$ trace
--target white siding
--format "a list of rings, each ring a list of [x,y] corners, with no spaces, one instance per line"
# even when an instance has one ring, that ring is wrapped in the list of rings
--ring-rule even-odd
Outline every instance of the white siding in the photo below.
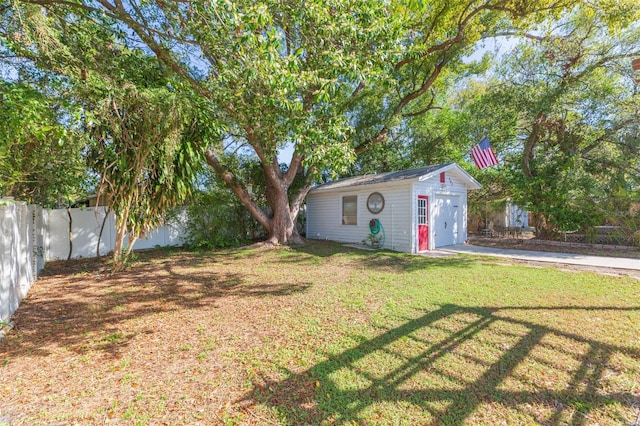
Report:
[[[505,226],[512,227],[529,228],[528,217],[528,212],[524,210],[518,206],[507,201],[506,207],[505,220]]]
[[[397,251],[410,252],[412,244],[412,224],[411,181],[393,185],[370,185],[336,190],[311,192],[307,198],[307,238],[314,239],[324,239],[342,242],[359,243],[363,241],[369,233],[369,221],[375,218],[379,220],[385,233],[384,248]],[[341,217],[342,211],[342,196],[356,195],[358,199],[358,218],[357,225],[342,225]],[[367,208],[366,203],[369,194],[378,191],[385,197],[385,205],[383,211],[376,215],[372,214]]]

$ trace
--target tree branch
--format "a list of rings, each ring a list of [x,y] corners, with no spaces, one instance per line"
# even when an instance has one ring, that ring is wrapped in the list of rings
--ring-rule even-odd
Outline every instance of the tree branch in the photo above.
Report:
[[[539,133],[543,124],[546,119],[546,115],[543,113],[539,113],[533,125],[533,127],[526,141],[525,145],[523,149],[522,166],[523,173],[530,178],[535,177],[531,169],[530,162],[533,157],[533,151],[539,139]]]
[[[430,48],[417,57],[409,58],[405,58],[394,65],[397,70],[419,59],[425,58],[434,53],[439,52],[439,61],[435,64],[431,73],[426,75],[420,87],[401,98],[391,115],[392,118],[400,115],[410,102],[420,97],[430,89],[445,67],[451,60],[447,55],[450,48],[463,42],[464,40],[464,31],[472,18],[484,10],[490,10],[494,8],[488,5],[483,5],[469,12],[467,16],[463,17],[464,13],[461,16],[458,22],[458,30],[455,36],[444,42]],[[385,125],[376,136],[360,145],[355,150],[357,155],[363,152],[372,146],[385,140],[389,131],[388,127]],[[434,106],[431,103],[427,108],[414,113],[410,113],[405,116],[409,117],[419,115],[425,113]]]
[[[410,118],[425,114],[427,112],[430,110],[435,109],[442,109],[442,107],[438,107],[434,106],[435,98],[435,93],[432,88],[431,93],[431,98],[429,104],[424,108],[418,111],[410,113],[406,113],[402,114],[403,119],[404,118]]]
[[[500,32],[497,32],[493,34],[484,36],[481,38],[484,39],[499,37],[509,37],[514,36],[521,37],[529,39],[540,42],[547,40],[547,37],[542,36],[538,36],[534,34],[530,33],[522,33],[515,31],[504,31]]]
[[[389,128],[385,125],[374,137],[369,140],[364,142],[360,145],[355,148],[354,151],[357,156],[364,152],[372,146],[383,142],[387,137],[389,132]]]
[[[626,126],[638,122],[638,117],[630,117],[617,123],[611,128],[607,129],[605,133],[593,141],[586,147],[580,151],[580,156],[584,157],[591,151],[596,148],[599,147],[606,138],[615,133]],[[618,145],[629,146],[622,143],[618,143]]]
[[[356,88],[353,92],[351,96],[351,97],[355,97],[356,96],[364,89],[366,85],[364,80],[361,80]]]
[[[103,9],[98,8],[89,6],[82,3],[77,3],[72,1],[62,0],[25,0],[26,4],[27,3],[38,5],[44,7],[56,5],[67,6],[73,8],[84,10],[90,12],[104,13],[108,17],[116,19],[115,15],[107,12]],[[98,0],[102,4],[102,0]]]
[[[258,222],[266,229],[270,229],[271,225],[271,220],[264,212],[254,201],[249,193],[238,183],[235,175],[219,162],[218,158],[212,150],[208,149],[205,152],[205,157],[208,164],[212,167],[215,172],[225,183],[229,189],[230,189],[237,195],[241,202]]]
[[[441,43],[427,49],[421,54],[414,57],[404,59],[395,64],[394,66],[397,70],[408,64],[437,52],[444,52],[454,45],[459,44],[464,40],[464,32],[471,19],[484,10],[490,10],[493,8],[486,4],[478,7],[470,12],[467,16],[463,18],[465,11],[466,13],[471,5],[470,3],[461,14],[458,22],[456,35],[453,37]]]
[[[200,95],[207,99],[211,99],[211,94],[206,90],[202,86],[187,70],[172,57],[170,53],[157,43],[155,39],[144,30],[148,29],[142,24],[134,19],[125,9],[121,0],[115,0],[116,5],[111,4],[105,0],[96,0],[112,13],[114,18],[123,22],[131,28],[140,38],[154,53],[159,60],[171,68],[176,74],[185,79],[194,90]]]
[[[305,157],[294,152],[294,154],[292,158],[288,169],[283,178],[283,182],[287,187],[291,185],[298,171],[301,164]]]
[[[316,169],[315,169],[314,165],[307,170],[307,174],[305,178],[305,185],[300,188],[298,192],[291,197],[290,205],[289,207],[292,217],[297,217],[302,204],[312,186],[313,182],[313,175]]]

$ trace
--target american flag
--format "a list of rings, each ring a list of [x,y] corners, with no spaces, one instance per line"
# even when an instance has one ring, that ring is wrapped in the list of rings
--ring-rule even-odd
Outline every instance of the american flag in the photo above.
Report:
[[[481,170],[488,167],[498,164],[498,160],[491,146],[487,137],[484,137],[471,151],[471,155],[477,167]]]

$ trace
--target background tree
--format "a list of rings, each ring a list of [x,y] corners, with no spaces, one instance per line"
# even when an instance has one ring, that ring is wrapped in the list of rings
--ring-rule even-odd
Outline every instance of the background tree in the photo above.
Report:
[[[547,170],[569,170],[552,188],[538,186],[538,194],[567,193],[567,189],[594,183],[588,167],[599,148],[602,132],[619,147],[626,127],[607,127],[605,112],[590,112],[589,102],[599,97],[580,94],[581,84],[590,90],[589,78],[598,83],[598,73],[608,78],[611,66],[631,53],[637,28],[629,25],[634,16],[633,1],[602,2],[595,6],[579,2],[448,1],[395,3],[334,1],[330,2],[243,1],[203,4],[196,2],[69,2],[32,0],[13,4],[17,7],[1,9],[16,28],[5,37],[13,44],[28,37],[31,45],[21,44],[25,55],[39,53],[39,65],[85,82],[104,62],[109,74],[128,76],[139,73],[133,63],[119,60],[123,51],[155,54],[160,70],[182,93],[189,86],[201,108],[199,123],[208,136],[202,139],[208,165],[264,228],[271,243],[299,241],[294,221],[310,185],[324,175],[363,171],[453,158],[464,159],[469,148],[487,132],[498,149],[506,153],[508,167],[499,173],[504,183],[510,177],[512,194],[534,194],[535,173],[546,186],[550,181]],[[520,60],[499,70],[509,77],[497,87],[489,80],[481,93],[453,99],[451,90],[461,91],[465,77],[484,71],[487,62],[469,62],[466,58],[484,38],[509,35],[531,41],[519,47]],[[249,182],[236,156],[249,154],[258,160],[264,181],[264,205],[248,189]],[[546,206],[581,204],[591,197],[575,193],[568,199],[545,202]],[[288,166],[280,167],[277,151],[289,145],[295,150]],[[558,210],[555,221],[564,221],[563,227],[575,226],[575,220]],[[615,93],[617,82],[607,92],[601,84],[600,95]],[[506,172],[519,163],[522,174]]]
[[[7,43],[25,62],[24,68],[30,70],[41,68],[58,75],[67,97],[77,113],[72,115],[67,111],[64,127],[78,129],[85,137],[84,153],[85,167],[98,181],[95,189],[99,199],[105,200],[116,217],[116,234],[113,257],[115,269],[121,267],[137,239],[162,223],[165,211],[184,201],[190,195],[197,172],[204,159],[200,148],[209,128],[205,122],[198,122],[198,114],[205,114],[206,105],[198,111],[189,91],[181,90],[180,82],[172,81],[153,57],[138,49],[129,49],[117,40],[122,35],[117,28],[97,24],[91,19],[68,22],[65,16],[44,13],[41,9],[28,6],[21,10],[19,25]],[[101,49],[96,48],[97,39],[103,44]],[[124,250],[125,237],[129,246]]]
[[[165,212],[187,199],[191,192],[195,176],[194,166],[200,162],[194,141],[199,137],[194,116],[187,106],[182,103],[178,96],[165,88],[143,88],[132,86],[126,86],[113,92],[96,102],[95,116],[88,120],[89,131],[94,142],[89,155],[91,167],[100,175],[98,190],[99,199],[104,197],[116,215],[116,232],[113,256],[115,267],[119,268],[132,250],[135,240],[163,224]],[[123,252],[124,238],[128,237],[128,248]]]
[[[636,123],[640,120],[638,90],[630,75],[629,60],[640,52],[640,33],[636,25],[631,25],[606,14],[595,17],[590,9],[577,8],[558,21],[549,21],[537,29],[537,35],[530,35],[528,42],[518,44],[497,69],[497,74],[482,91],[475,89],[481,95],[469,96],[463,107],[472,118],[472,131],[485,131],[501,154],[504,166],[498,171],[486,174],[493,183],[501,182],[500,193],[536,213],[534,224],[539,236],[553,235],[561,231],[588,230],[602,223],[629,204],[613,200],[617,193],[631,194],[638,186],[638,151],[640,145]]]
[[[64,100],[52,98],[46,95],[32,82],[17,76],[14,82],[0,81],[0,195],[12,196],[19,200],[48,207],[65,206],[86,192],[87,177],[82,153],[86,140],[81,133],[63,124],[63,113],[68,110]]]

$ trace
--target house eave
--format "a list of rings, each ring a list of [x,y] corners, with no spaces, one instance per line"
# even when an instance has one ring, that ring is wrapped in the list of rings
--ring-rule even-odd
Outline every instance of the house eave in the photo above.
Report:
[[[467,188],[471,190],[480,189],[482,188],[482,185],[459,165],[455,163],[450,163],[437,170],[433,171],[422,176],[417,180],[421,182],[425,181],[434,177],[440,173],[450,171],[448,170],[454,169],[463,175],[467,182],[466,183]]]
[[[379,175],[368,175],[358,176],[319,185],[311,189],[309,193],[324,192],[338,192],[351,191],[362,187],[388,185],[396,185],[411,182],[422,182],[434,177],[443,172],[454,170],[460,174],[464,181],[465,186],[469,189],[479,189],[483,186],[456,163],[448,163],[437,166],[430,166],[426,167],[436,167],[427,173],[420,175],[410,174],[406,176],[399,175],[398,177],[387,179],[390,175],[401,173],[402,171],[383,173]],[[419,169],[409,169],[405,172],[417,171]]]

